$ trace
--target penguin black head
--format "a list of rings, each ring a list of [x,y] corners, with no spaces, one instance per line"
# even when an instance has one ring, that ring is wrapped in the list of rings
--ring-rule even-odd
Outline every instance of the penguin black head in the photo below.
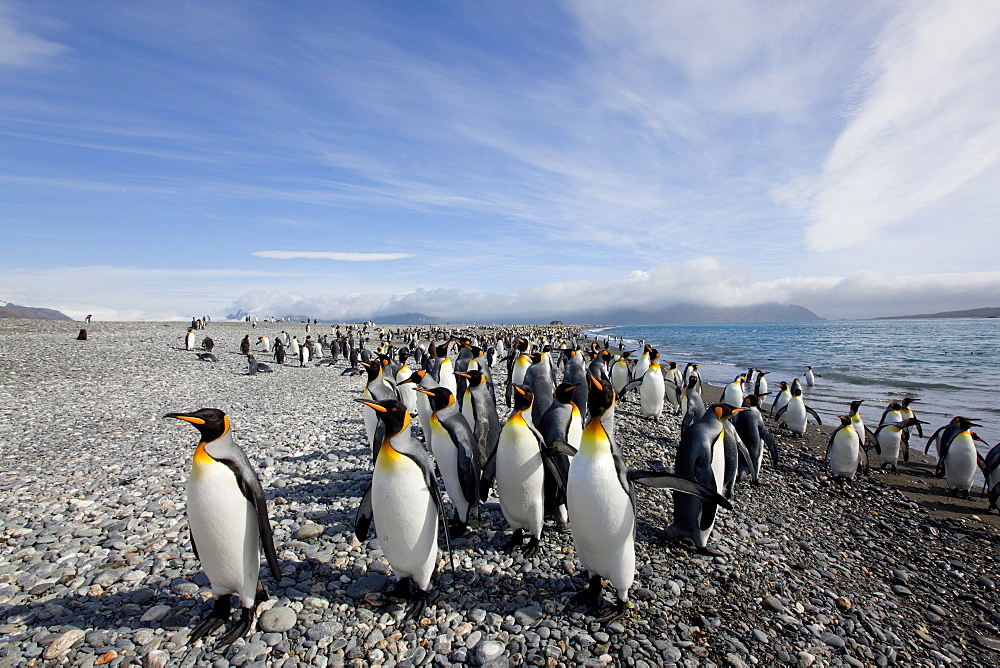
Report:
[[[401,364],[405,364],[406,361],[410,355],[410,351],[405,348],[402,349],[397,352],[398,360]]]
[[[421,369],[413,372],[411,376],[399,382],[398,385],[410,383],[419,384],[426,375],[426,371]]]
[[[376,380],[380,374],[382,370],[381,364],[361,361],[359,365],[366,370],[368,378],[368,382],[372,382]]]
[[[744,407],[759,407],[760,400],[767,396],[766,392],[765,394],[750,394],[744,397],[743,402]]]
[[[437,411],[444,409],[454,402],[454,396],[448,388],[440,386],[430,389],[418,388],[417,391],[428,396],[432,410]]]
[[[588,384],[589,388],[588,397],[588,408],[592,416],[599,417],[608,411],[615,404],[615,394],[613,388],[610,383],[602,383],[591,374],[588,374]]]
[[[484,383],[486,378],[484,374],[480,370],[476,369],[477,370],[471,370],[463,374],[456,373],[456,375],[463,375],[468,378],[470,387],[478,387]]]
[[[530,409],[533,403],[534,396],[530,387],[526,385],[514,385],[513,402],[513,411],[522,411]]]
[[[698,382],[698,378],[695,376],[691,376],[688,380],[688,387],[689,389],[693,389],[697,386]]]
[[[447,357],[448,352],[448,348],[450,344],[450,341],[448,341],[443,344],[435,347],[435,355],[440,358]]]
[[[208,443],[216,440],[225,434],[231,427],[227,416],[222,410],[214,408],[204,408],[191,413],[169,413],[163,416],[167,418],[175,418],[188,422],[196,427],[200,432],[202,442]]]
[[[573,401],[574,392],[578,386],[577,384],[572,384],[563,382],[555,388],[553,396],[560,403],[567,404]]]
[[[724,421],[737,413],[741,412],[746,409],[740,408],[736,408],[724,403],[719,403],[711,406],[709,410],[713,412],[720,421]]]
[[[904,427],[915,426],[919,424],[928,424],[927,422],[920,420],[916,418],[909,418],[904,421]]]
[[[802,391],[800,386],[796,385],[793,385],[791,389],[791,393],[793,397],[797,397],[802,395]]]
[[[902,401],[902,407],[904,408],[908,407],[911,403],[920,401],[918,400],[920,399],[909,397],[905,397]]]
[[[376,416],[386,425],[386,435],[390,438],[398,434],[405,429],[409,422],[409,414],[405,405],[401,402],[394,399],[390,399],[379,401],[370,401],[358,398],[354,400],[372,408],[376,412]]]
[[[531,353],[526,356],[531,360],[532,364],[540,363],[543,359],[542,353]]]
[[[851,402],[850,409],[852,415],[858,412],[859,407],[864,400],[855,400]]]
[[[851,423],[851,417],[852,416],[849,415],[845,416],[839,416],[840,422],[841,422],[840,426],[843,427],[849,426]]]

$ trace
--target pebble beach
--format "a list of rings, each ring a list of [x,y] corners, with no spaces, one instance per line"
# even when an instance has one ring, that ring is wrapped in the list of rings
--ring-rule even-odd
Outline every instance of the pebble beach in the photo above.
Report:
[[[183,348],[184,322],[76,322],[0,319],[0,662],[0,666],[413,666],[424,665],[811,666],[1000,665],[1000,547],[997,517],[976,489],[970,501],[946,497],[927,460],[916,456],[896,474],[871,474],[849,484],[829,479],[823,459],[828,436],[811,424],[804,439],[772,427],[783,457],[776,467],[766,458],[760,487],[738,484],[731,511],[721,511],[711,543],[721,554],[706,557],[666,538],[673,511],[669,492],[639,488],[636,539],[637,573],[628,613],[618,621],[600,625],[568,601],[584,584],[569,534],[548,526],[536,557],[502,552],[509,531],[494,495],[482,509],[479,528],[454,541],[455,569],[440,567],[433,583],[440,596],[418,621],[405,619],[403,606],[383,596],[394,580],[374,536],[360,544],[353,536],[354,514],[372,473],[359,404],[365,378],[340,375],[346,365],[277,366],[267,354],[257,355],[276,371],[250,377],[238,344],[245,334],[272,336],[282,329],[304,338],[304,323],[213,322],[201,333],[215,339],[217,362],[204,362]],[[192,550],[185,513],[185,484],[198,432],[163,414],[209,407],[224,409],[266,492],[283,579],[261,576],[270,594],[250,634],[219,652],[209,640],[188,644],[190,632],[211,610],[211,590]],[[673,464],[681,421],[668,413],[657,419],[641,419],[635,397],[617,404],[616,438],[627,460],[638,469]],[[331,331],[328,323],[312,326],[314,336]],[[505,368],[497,363],[494,377],[502,384]],[[81,327],[88,328],[88,341],[75,340]]]

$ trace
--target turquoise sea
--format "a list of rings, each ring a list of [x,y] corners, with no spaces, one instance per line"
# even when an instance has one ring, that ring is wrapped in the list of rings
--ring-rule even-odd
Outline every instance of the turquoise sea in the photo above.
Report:
[[[664,361],[699,363],[705,381],[723,386],[750,366],[771,372],[767,377],[772,395],[780,380],[802,379],[805,402],[820,414],[824,424],[839,424],[837,416],[846,413],[852,399],[865,399],[861,412],[867,424],[877,424],[888,401],[908,396],[921,400],[912,406],[918,418],[928,421],[926,436],[957,414],[974,418],[983,426],[975,431],[992,446],[1000,440],[1000,319],[931,319],[921,320],[836,321],[730,324],[618,326],[589,331],[591,337],[623,337],[626,348],[636,348],[640,339],[658,349]],[[805,387],[803,376],[809,364],[819,376],[814,387]],[[923,451],[925,441],[918,439],[910,445]]]

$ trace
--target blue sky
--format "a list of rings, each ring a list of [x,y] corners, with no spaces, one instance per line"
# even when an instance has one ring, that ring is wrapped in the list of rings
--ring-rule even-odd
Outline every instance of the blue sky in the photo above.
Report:
[[[721,306],[772,301],[798,303],[828,317],[862,317],[1000,304],[1000,3],[986,2],[424,2],[4,3],[0,17],[0,300],[108,319],[171,319],[248,309],[264,315],[294,312],[330,319],[414,310],[449,319],[541,318],[567,306],[662,306],[680,301]]]

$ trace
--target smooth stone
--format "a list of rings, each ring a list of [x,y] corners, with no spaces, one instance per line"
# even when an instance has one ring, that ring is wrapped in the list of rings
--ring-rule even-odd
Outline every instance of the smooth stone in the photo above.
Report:
[[[515,622],[523,627],[530,625],[542,617],[543,613],[543,610],[541,606],[528,606],[515,611],[514,616]]]
[[[385,589],[388,579],[387,575],[373,574],[362,577],[347,587],[347,595],[352,598],[357,599],[364,598],[367,594],[380,592]]]
[[[170,612],[171,607],[167,605],[156,605],[145,612],[140,618],[140,622],[145,623],[155,622],[166,616]]]
[[[144,656],[142,661],[143,668],[165,668],[171,656],[165,650],[154,650]]]
[[[829,632],[824,632],[820,634],[820,639],[826,644],[832,647],[841,648],[846,645],[846,641],[836,634]]]
[[[491,640],[486,640],[479,643],[476,649],[476,657],[480,665],[489,663],[496,660],[504,653],[505,645],[499,642]]]
[[[763,606],[768,609],[774,612],[784,612],[786,608],[782,602],[774,596],[767,596],[763,601]]]
[[[65,632],[61,635],[45,649],[41,656],[45,659],[52,659],[64,656],[74,644],[85,637],[85,632],[78,629],[73,629]]]
[[[295,536],[299,540],[306,540],[318,537],[324,533],[325,527],[316,523],[306,523],[297,530]]]
[[[264,612],[259,619],[258,624],[262,632],[267,633],[281,633],[289,630],[295,626],[297,617],[295,611],[286,606],[276,606]]]

